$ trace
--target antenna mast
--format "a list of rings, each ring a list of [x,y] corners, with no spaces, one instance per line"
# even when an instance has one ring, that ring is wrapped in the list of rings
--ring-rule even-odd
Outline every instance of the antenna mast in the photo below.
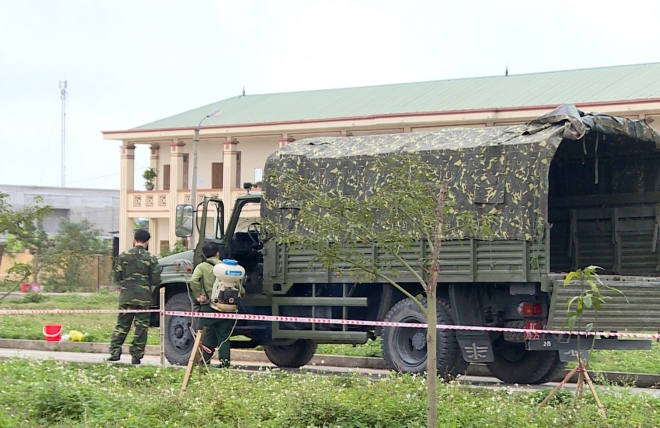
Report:
[[[61,187],[65,187],[65,138],[66,140],[65,121],[66,116],[65,109],[65,105],[67,93],[67,80],[60,80],[59,84],[61,103]]]

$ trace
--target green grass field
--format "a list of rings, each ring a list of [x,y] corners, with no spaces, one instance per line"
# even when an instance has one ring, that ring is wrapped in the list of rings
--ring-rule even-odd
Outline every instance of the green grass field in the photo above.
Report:
[[[293,373],[276,370],[251,373],[231,369],[213,370],[209,376],[193,376],[185,394],[179,395],[184,373],[181,369],[109,364],[81,364],[20,359],[0,360],[0,427],[164,427],[352,427],[413,428],[426,426],[426,381],[423,376],[387,375],[376,378],[355,374],[324,376],[307,372]],[[489,389],[474,387],[460,382],[438,384],[438,427],[660,427],[660,399],[647,394],[633,394],[628,388],[611,391],[609,387],[599,387],[599,396],[607,411],[605,420],[599,415],[593,397],[587,393],[575,409],[571,407],[572,395],[565,389],[544,408],[538,408],[538,404],[548,393],[549,389],[532,392],[515,392],[510,388]]]
[[[84,314],[38,315],[16,315],[0,316],[0,338],[40,340],[44,338],[42,331],[44,324],[62,324],[65,332],[76,330],[87,334],[85,341],[109,343],[116,319],[115,314]],[[613,371],[631,373],[643,373],[656,374],[660,373],[660,343],[653,341],[652,351],[594,351],[590,365],[592,369],[600,371]],[[7,299],[0,301],[0,309],[116,309],[118,304],[118,293],[104,291],[87,296],[73,294],[50,297],[39,303],[30,302],[36,296],[28,295],[22,299]],[[363,345],[319,345],[317,354],[375,357],[382,357],[379,339]],[[148,344],[159,345],[158,329],[149,329]],[[125,342],[129,343],[132,339],[132,332]]]

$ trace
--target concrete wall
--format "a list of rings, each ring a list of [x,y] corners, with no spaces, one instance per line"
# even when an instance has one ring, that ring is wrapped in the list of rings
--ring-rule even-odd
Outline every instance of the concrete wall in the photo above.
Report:
[[[72,222],[76,222],[86,219],[95,224],[97,228],[101,229],[103,238],[109,239],[113,236],[110,232],[117,231],[119,226],[119,190],[90,189],[74,188],[28,186],[0,185],[0,193],[9,194],[9,202],[15,209],[19,209],[31,203],[36,196],[42,196],[44,204],[51,206],[53,210],[50,216],[44,220],[44,228],[49,235],[55,235],[59,228],[59,222],[62,217]]]

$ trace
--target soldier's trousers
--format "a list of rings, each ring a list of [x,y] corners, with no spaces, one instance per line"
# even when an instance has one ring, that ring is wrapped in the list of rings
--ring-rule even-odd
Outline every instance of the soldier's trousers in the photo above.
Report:
[[[229,319],[205,318],[199,318],[198,325],[198,331],[200,331],[205,327],[207,328],[202,340],[202,344],[212,352],[203,352],[205,361],[208,363],[213,355],[215,348],[219,346],[218,351],[218,357],[221,366],[229,366],[230,358],[230,344],[229,337],[233,328],[235,320]]]
[[[120,313],[110,343],[110,355],[121,354],[122,350],[121,348],[134,321],[135,323],[135,334],[130,349],[131,355],[141,359],[144,355],[147,338],[150,313]],[[142,309],[148,309],[148,306],[139,306],[124,304],[119,304],[119,310]]]

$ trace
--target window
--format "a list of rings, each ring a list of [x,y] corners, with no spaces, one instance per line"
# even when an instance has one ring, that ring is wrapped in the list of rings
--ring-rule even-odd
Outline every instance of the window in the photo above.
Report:
[[[163,190],[170,190],[170,166],[169,164],[163,166]]]
[[[221,189],[223,186],[223,163],[212,163],[212,189]]]
[[[236,155],[236,183],[235,187],[240,188],[242,188],[241,177],[241,152],[237,152]]]

